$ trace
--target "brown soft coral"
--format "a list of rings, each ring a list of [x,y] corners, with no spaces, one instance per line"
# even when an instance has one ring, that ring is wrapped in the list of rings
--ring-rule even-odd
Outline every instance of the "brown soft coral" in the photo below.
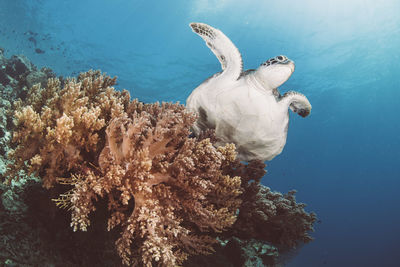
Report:
[[[107,144],[102,151],[99,158],[99,170],[89,172],[75,183],[71,199],[73,209],[72,216],[72,227],[85,230],[89,223],[88,214],[95,209],[93,201],[100,197],[107,196],[111,215],[108,221],[108,230],[118,225],[122,226],[122,236],[116,242],[118,251],[125,264],[143,264],[150,267],[154,261],[163,266],[174,266],[181,263],[191,254],[206,254],[213,251],[212,246],[216,241],[212,233],[221,231],[232,225],[236,219],[235,215],[240,203],[238,198],[241,178],[222,175],[221,166],[235,159],[235,154],[233,145],[215,149],[208,139],[200,140],[188,138],[189,130],[195,119],[194,115],[185,110],[183,105],[164,103],[162,105],[154,104],[143,105],[140,112],[134,112],[127,116],[113,119],[107,128]]]
[[[56,79],[50,79],[46,88],[34,86],[25,102],[19,101],[15,106],[15,128],[13,141],[18,145],[10,156],[16,164],[8,166],[15,178],[20,169],[41,177],[45,188],[69,186],[73,188],[54,200],[58,206],[69,208],[72,212],[71,226],[76,230],[86,230],[90,223],[89,214],[99,208],[98,199],[106,200],[110,216],[108,220],[108,231],[115,228],[122,229],[121,236],[116,242],[117,250],[125,264],[152,266],[155,262],[162,266],[175,266],[181,264],[189,255],[212,253],[217,234],[229,227],[236,221],[236,214],[241,201],[238,197],[241,193],[239,177],[231,177],[223,173],[223,167],[234,161],[236,154],[234,145],[217,148],[207,139],[190,138],[190,128],[196,119],[195,115],[187,111],[183,105],[167,103],[144,104],[136,100],[130,101],[128,92],[117,92],[111,87],[116,81],[98,72],[90,71],[79,76],[77,80],[71,79],[61,82]]]
[[[96,71],[90,71],[79,75],[78,79],[68,79],[62,82],[58,79],[53,78],[48,80],[47,88],[41,88],[39,83],[30,89],[24,102],[18,100],[14,105],[14,119],[15,129],[13,133],[13,142],[18,144],[15,150],[9,153],[9,157],[14,160],[14,165],[10,169],[10,177],[17,177],[16,171],[23,169],[29,173],[41,176],[45,187],[50,188],[56,183],[56,177],[64,176],[70,171],[81,168],[85,163],[94,161],[94,157],[90,158],[89,155],[94,156],[104,144],[100,136],[104,134],[107,121],[114,117],[119,116],[124,112],[124,107],[129,104],[129,95],[127,91],[122,92],[115,91],[111,85],[115,85],[115,80]]]

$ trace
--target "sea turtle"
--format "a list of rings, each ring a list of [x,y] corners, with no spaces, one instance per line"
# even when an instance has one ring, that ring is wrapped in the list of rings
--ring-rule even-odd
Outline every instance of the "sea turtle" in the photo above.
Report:
[[[312,106],[304,95],[290,90],[282,96],[277,88],[289,79],[295,68],[294,62],[285,56],[280,55],[270,59],[263,63],[256,69],[244,71],[241,55],[233,43],[221,31],[203,23],[191,23],[190,26],[194,32],[204,39],[207,45],[218,58],[223,69],[206,80],[191,93],[186,102],[188,109],[196,112],[199,116],[193,128],[194,135],[198,135],[202,130],[215,129],[217,140],[217,145],[222,145],[228,143],[235,143],[240,160],[249,161],[255,159],[270,160],[281,153],[286,142],[289,118],[289,108],[303,117],[309,116]]]

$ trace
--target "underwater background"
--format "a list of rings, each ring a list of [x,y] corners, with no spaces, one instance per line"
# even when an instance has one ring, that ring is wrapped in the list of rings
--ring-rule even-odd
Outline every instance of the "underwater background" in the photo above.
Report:
[[[297,201],[307,203],[307,210],[316,212],[320,221],[315,228],[314,241],[304,246],[287,266],[398,266],[400,230],[400,163],[400,120],[397,113],[400,100],[400,2],[396,0],[353,0],[349,1],[335,0],[270,1],[204,0],[187,1],[91,0],[82,1],[38,0],[0,0],[0,47],[4,47],[6,55],[23,54],[39,67],[48,66],[58,75],[73,76],[89,69],[100,69],[112,76],[118,76],[118,89],[128,89],[133,97],[145,102],[164,101],[184,102],[191,91],[206,78],[220,70],[220,64],[201,39],[192,32],[188,24],[192,22],[204,22],[223,31],[233,42],[242,54],[245,69],[255,68],[269,58],[283,54],[296,62],[294,75],[280,88],[281,94],[291,89],[305,94],[313,106],[312,114],[304,119],[292,113],[287,143],[283,153],[267,164],[268,174],[262,179],[264,184],[278,191],[298,190]]]

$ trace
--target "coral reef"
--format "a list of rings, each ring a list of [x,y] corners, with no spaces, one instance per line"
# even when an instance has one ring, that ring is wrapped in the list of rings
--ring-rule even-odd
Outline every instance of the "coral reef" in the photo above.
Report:
[[[241,267],[268,266],[273,267],[284,266],[279,258],[280,254],[278,249],[264,241],[260,241],[252,239],[243,239],[232,237],[223,241],[214,254],[206,256],[199,256],[191,257],[185,264],[185,266],[196,267],[212,266],[219,267]]]
[[[9,141],[11,137],[10,133],[12,125],[11,119],[12,115],[8,113],[11,109],[11,103],[17,97],[22,97],[26,94],[27,88],[38,83],[46,84],[47,79],[55,76],[50,69],[44,68],[39,70],[25,57],[21,55],[19,56],[13,56],[9,59],[4,56],[4,49],[0,48],[0,177],[4,174],[7,161],[4,156],[8,148]]]
[[[246,191],[243,203],[241,207],[241,212],[238,218],[237,223],[234,227],[235,231],[235,236],[245,239],[254,238],[258,240],[266,240],[278,248],[283,252],[289,249],[296,248],[298,245],[312,241],[312,237],[308,233],[314,230],[313,225],[316,220],[316,215],[313,213],[308,213],[304,210],[305,204],[296,202],[295,197],[296,190],[289,191],[287,194],[282,195],[281,193],[271,191],[268,187],[255,183],[251,183]]]
[[[241,177],[241,190],[243,193],[240,197],[242,201],[237,219],[231,228],[228,236],[224,236],[230,240],[233,235],[243,240],[257,240],[266,244],[271,245],[278,249],[281,254],[297,249],[300,246],[313,240],[309,233],[314,231],[313,225],[317,220],[317,216],[314,212],[309,213],[303,209],[307,206],[303,203],[297,203],[295,198],[296,190],[289,191],[286,195],[272,191],[269,187],[265,186],[260,183],[261,179],[266,173],[265,169],[266,164],[259,160],[253,160],[245,164],[236,159],[233,163],[224,167],[224,173],[233,176],[237,176]],[[208,138],[212,140],[216,140],[214,131],[202,132],[199,138]],[[278,257],[272,259],[268,259],[265,264],[278,263]]]
[[[47,87],[35,85],[29,90],[25,101],[15,101],[13,142],[19,145],[8,154],[13,161],[9,166],[9,176],[18,179],[19,170],[41,177],[44,187],[49,189],[58,185],[70,185],[74,187],[55,200],[58,205],[72,209],[72,228],[86,231],[90,223],[89,214],[96,209],[95,202],[102,198],[107,199],[110,216],[108,220],[108,230],[118,226],[122,228],[121,236],[116,243],[117,249],[125,264],[152,266],[153,261],[165,266],[180,264],[191,254],[207,254],[213,251],[212,245],[218,242],[213,235],[232,225],[236,219],[235,215],[240,203],[240,178],[222,174],[222,167],[230,164],[235,158],[235,148],[231,145],[215,148],[208,139],[200,140],[189,138],[190,128],[196,118],[180,104],[143,104],[136,100],[129,102],[129,93],[116,91],[111,87],[116,81],[98,72],[90,71],[79,75],[78,80],[72,79],[66,80],[63,85],[58,79],[49,79]]]
[[[236,197],[240,194],[240,178],[223,175],[221,171],[221,165],[226,165],[234,159],[234,147],[230,146],[216,149],[207,139],[200,141],[188,138],[190,126],[195,118],[180,105],[164,103],[160,106],[157,104],[141,106],[132,116],[113,119],[107,128],[107,143],[99,157],[100,170],[88,170],[84,177],[76,177],[75,187],[67,196],[72,206],[72,226],[85,231],[89,223],[88,214],[95,209],[93,201],[100,197],[107,197],[111,215],[108,221],[109,230],[119,225],[123,228],[122,235],[116,242],[118,251],[126,264],[136,264],[136,260],[141,258],[145,266],[150,266],[153,261],[160,262],[162,266],[174,266],[181,263],[191,254],[208,254],[213,251],[212,246],[216,242],[211,233],[219,232],[232,225],[236,218],[235,214],[241,201]]]
[[[3,53],[4,49],[0,48],[0,88],[4,98],[4,93],[9,96],[16,97],[24,97],[27,89],[38,83],[45,85],[47,82],[48,78],[55,77],[55,74],[49,69],[44,67],[44,68],[39,69],[28,60],[25,56],[21,55],[15,55],[10,58],[6,58]]]
[[[232,259],[231,261],[235,263],[235,266],[244,266],[248,267],[257,266],[276,266],[277,261],[279,253],[278,254],[278,249],[271,245],[264,242],[251,239],[241,239],[233,237],[227,245],[225,253],[229,253],[229,255]]]
[[[45,257],[51,266],[60,262],[73,266],[91,265],[120,266],[110,251],[112,245],[109,241],[114,239],[117,252],[125,265],[142,266],[253,266],[278,266],[279,255],[311,240],[309,234],[316,219],[315,214],[306,212],[303,204],[296,203],[293,190],[284,196],[259,183],[265,172],[265,164],[256,160],[245,164],[236,159],[235,147],[231,144],[220,148],[214,145],[216,138],[212,131],[204,132],[197,138],[190,137],[190,128],[197,118],[182,105],[169,103],[145,104],[131,98],[127,91],[116,91],[113,87],[115,80],[97,71],[82,73],[76,78],[58,79],[47,69],[38,70],[26,59],[18,56],[2,62],[13,65],[6,69],[25,70],[12,81],[11,70],[3,73],[13,91],[7,96],[13,104],[6,107],[8,116],[5,136],[12,140],[8,154],[8,168],[5,179],[11,186],[1,185],[2,204],[0,208],[0,217],[11,225],[12,233],[6,234],[6,228],[0,226],[0,233],[8,240],[17,233],[24,235],[31,229],[37,229],[23,239],[25,243],[5,247],[6,254],[0,253],[0,259],[7,258],[17,263],[32,264]],[[37,255],[27,255],[27,244],[36,242]],[[77,232],[71,236],[68,224]],[[41,190],[35,177],[40,177]],[[18,221],[25,226],[16,227]],[[66,210],[54,209],[56,205]],[[22,61],[25,67],[17,67]],[[43,77],[49,78],[45,83]],[[68,213],[72,218],[66,219]]]
[[[19,266],[23,267],[38,266],[121,266],[121,260],[115,252],[115,246],[113,241],[118,233],[109,232],[104,230],[104,224],[96,223],[86,232],[71,233],[70,222],[70,214],[66,211],[58,209],[51,200],[51,195],[37,180],[25,177],[11,187],[0,183],[0,266]],[[92,220],[102,221],[101,214],[97,214]]]
[[[67,172],[73,172],[80,169],[88,163],[94,163],[102,145],[99,138],[100,131],[105,128],[106,122],[115,117],[121,116],[125,105],[129,104],[129,95],[128,91],[120,92],[116,91],[111,87],[116,80],[103,75],[99,72],[90,71],[79,75],[78,79],[68,79],[62,82],[56,78],[50,78],[45,89],[39,83],[30,88],[24,101],[14,101],[14,120],[15,128],[12,139],[18,145],[14,150],[9,152],[9,157],[15,160],[11,171],[18,170],[24,170],[29,174],[33,174],[41,176],[44,185],[47,189],[55,185],[57,177],[62,177]],[[10,173],[11,177],[15,177],[15,173]],[[25,164],[28,159],[29,163]]]
[[[89,233],[72,235],[69,227],[70,219],[68,214],[57,209],[51,199],[50,191],[44,190],[39,180],[32,176],[23,175],[20,171],[20,178],[18,182],[14,180],[11,185],[0,184],[0,266],[116,266],[120,263],[120,259],[115,254],[115,248],[109,233],[99,226],[94,225]],[[0,143],[0,181],[5,180],[6,165],[12,163],[7,159],[6,154],[14,144],[10,144],[13,128],[13,112],[10,105],[19,98],[26,99],[28,89],[27,77],[46,77],[32,82],[46,85],[48,78],[56,77],[50,70],[45,68],[39,69],[23,56],[13,56],[7,59],[2,53],[3,49],[0,48],[0,77],[8,77],[0,82]],[[12,73],[8,70],[21,70]]]

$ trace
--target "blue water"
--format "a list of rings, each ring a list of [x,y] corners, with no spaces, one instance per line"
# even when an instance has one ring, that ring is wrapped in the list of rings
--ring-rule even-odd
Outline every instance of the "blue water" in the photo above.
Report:
[[[127,88],[136,97],[146,102],[163,101],[179,101],[183,103],[192,90],[206,78],[220,70],[220,64],[201,39],[192,32],[188,25],[191,21],[204,22],[220,29],[233,41],[242,53],[245,68],[255,68],[267,59],[283,53],[296,62],[296,70],[288,82],[281,87],[281,91],[294,90],[304,93],[313,105],[312,115],[304,119],[292,113],[287,144],[282,154],[267,164],[268,173],[262,182],[275,190],[285,192],[294,188],[298,190],[297,200],[308,204],[307,211],[315,211],[321,220],[316,226],[315,241],[305,246],[288,266],[399,266],[400,241],[400,120],[398,116],[400,99],[400,0],[324,0],[282,1],[196,0],[192,1],[110,0],[63,1],[55,0],[0,0],[0,47],[6,48],[7,55],[26,54],[37,66],[48,66],[60,75],[71,75],[93,68],[118,76],[118,89]],[[34,34],[36,45],[28,40]],[[37,47],[45,53],[35,53]]]

